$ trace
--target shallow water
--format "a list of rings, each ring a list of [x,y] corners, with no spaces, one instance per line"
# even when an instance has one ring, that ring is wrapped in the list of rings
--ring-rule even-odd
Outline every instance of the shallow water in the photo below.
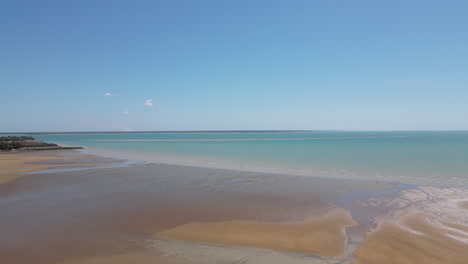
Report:
[[[377,132],[337,132],[289,132],[267,133],[262,132],[230,133],[132,133],[37,135],[40,140],[75,146],[82,146],[95,153],[128,159],[156,162],[253,171],[261,171],[288,174],[359,179],[393,181],[419,185],[468,187],[468,131],[415,131]]]

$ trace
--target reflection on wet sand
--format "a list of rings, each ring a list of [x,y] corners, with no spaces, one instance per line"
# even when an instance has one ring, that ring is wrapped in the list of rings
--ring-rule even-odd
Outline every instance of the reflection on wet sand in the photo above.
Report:
[[[321,217],[300,223],[276,223],[253,221],[233,221],[209,223],[190,223],[165,231],[155,234],[158,237],[189,241],[263,248],[289,252],[309,254],[332,257],[344,257],[347,239],[345,228],[349,226],[353,226],[357,224],[351,217],[348,211],[338,208]]]

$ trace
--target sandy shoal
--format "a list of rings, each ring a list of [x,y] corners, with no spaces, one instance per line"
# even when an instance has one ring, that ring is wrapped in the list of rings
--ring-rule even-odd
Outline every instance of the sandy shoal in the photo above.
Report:
[[[43,161],[62,158],[54,155],[50,156],[38,155],[34,155],[30,153],[2,153],[0,156],[0,169],[14,169],[32,167],[37,167],[40,165],[34,164],[30,164],[29,162]]]
[[[364,243],[355,253],[357,263],[390,264],[399,263],[424,264],[428,263],[439,264],[464,264],[468,263],[468,245],[467,241],[468,235],[467,231],[468,226],[441,221],[437,222],[441,224],[431,222],[428,215],[419,213],[404,217],[399,224],[389,222],[385,222],[375,231],[370,234]]]
[[[353,226],[357,224],[352,218],[349,212],[341,208],[337,208],[320,218],[312,219],[306,222],[292,223],[280,223],[253,221],[231,221],[207,223],[200,222],[185,224],[172,229],[154,234],[158,237],[188,241],[239,246],[262,248],[295,253],[301,253],[332,257],[343,257],[345,253],[347,239],[345,228],[349,226]]]
[[[29,153],[0,153],[0,184],[4,184],[12,181],[21,176],[26,175],[22,173],[38,171],[45,169],[50,165],[42,164],[44,165],[31,164],[31,162],[44,161],[56,159],[61,158],[58,156],[49,156],[33,155]]]
[[[90,164],[87,160],[90,156],[82,155],[62,156],[60,152],[47,152],[43,151],[41,152],[20,152],[12,153],[10,152],[0,153],[0,184],[8,183],[22,176],[28,175],[24,173],[36,172],[54,167],[59,167],[87,165]]]

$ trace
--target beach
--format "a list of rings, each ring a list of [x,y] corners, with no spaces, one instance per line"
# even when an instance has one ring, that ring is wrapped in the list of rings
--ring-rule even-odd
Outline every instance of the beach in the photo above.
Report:
[[[2,211],[0,215],[0,263],[43,263],[72,264],[105,263],[353,263],[467,263],[468,257],[468,190],[463,188],[448,188],[410,185],[393,182],[312,177],[152,163],[133,163],[69,150],[13,153],[0,153],[0,199]]]

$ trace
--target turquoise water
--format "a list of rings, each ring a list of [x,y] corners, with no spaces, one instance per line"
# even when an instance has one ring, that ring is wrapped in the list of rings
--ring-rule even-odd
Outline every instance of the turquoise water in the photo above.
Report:
[[[335,132],[287,132],[205,133],[118,133],[96,134],[58,134],[34,135],[37,139],[66,145],[83,146],[89,151],[105,155],[155,162],[271,172],[316,176],[361,179],[374,179],[441,186],[468,186],[468,131],[426,131],[364,132],[339,131]],[[117,141],[119,140],[172,140],[170,141]],[[97,140],[117,140],[115,141],[95,141]]]

